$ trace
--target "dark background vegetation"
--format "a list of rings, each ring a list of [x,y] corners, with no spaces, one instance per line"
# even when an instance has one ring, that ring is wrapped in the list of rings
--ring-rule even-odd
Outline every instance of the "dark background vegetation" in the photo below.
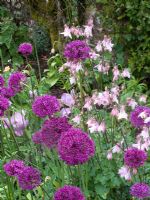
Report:
[[[23,61],[21,57],[17,55],[17,48],[20,43],[26,41],[32,42],[36,48],[41,62],[44,56],[49,57],[51,56],[51,49],[54,48],[56,53],[62,51],[64,42],[59,33],[63,31],[64,23],[71,24],[80,25],[84,25],[90,16],[94,16],[95,29],[94,33],[96,37],[102,34],[107,34],[111,36],[115,45],[114,51],[116,56],[115,62],[123,67],[129,67],[138,81],[146,83],[149,87],[150,79],[150,5],[149,0],[99,0],[95,1],[89,0],[48,0],[50,1],[43,0],[37,1],[39,0],[2,0],[0,4],[0,42],[1,50],[0,48],[1,66],[8,65],[8,61],[11,57],[11,62],[15,65],[23,64]]]

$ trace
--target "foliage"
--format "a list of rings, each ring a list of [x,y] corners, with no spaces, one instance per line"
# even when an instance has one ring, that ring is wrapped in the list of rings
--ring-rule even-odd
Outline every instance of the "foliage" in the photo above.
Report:
[[[129,65],[132,71],[137,78],[143,81],[147,80],[147,84],[149,81],[150,69],[149,71],[150,59],[150,41],[149,37],[150,29],[150,6],[148,0],[137,0],[133,1],[127,0],[128,1],[121,0],[113,1],[103,0],[97,0],[97,4],[98,8],[101,7],[101,12],[98,13],[100,17],[102,24],[104,28],[104,32],[109,32],[113,37],[116,44],[116,49],[118,53],[117,56],[119,60],[119,63],[125,66]],[[118,59],[117,62],[118,64]]]
[[[17,25],[13,20],[12,16],[11,16],[9,11],[4,7],[0,7],[0,19],[1,17],[0,26],[0,46],[1,44],[0,54],[2,65],[4,65],[8,63],[8,59],[9,61],[11,59],[14,66],[18,66],[23,63],[23,59],[22,58],[17,52],[18,45],[24,41],[29,41],[28,33],[28,29],[27,26],[22,24],[23,25],[17,26]]]

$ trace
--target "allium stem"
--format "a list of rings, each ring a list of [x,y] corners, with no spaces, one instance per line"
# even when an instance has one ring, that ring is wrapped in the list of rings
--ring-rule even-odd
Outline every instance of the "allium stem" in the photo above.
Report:
[[[87,131],[87,127],[84,117],[85,113],[83,108],[84,104],[85,97],[84,96],[84,92],[83,85],[82,74],[80,70],[78,73],[77,80],[78,86],[80,93],[80,102],[81,116],[81,124],[84,131]]]

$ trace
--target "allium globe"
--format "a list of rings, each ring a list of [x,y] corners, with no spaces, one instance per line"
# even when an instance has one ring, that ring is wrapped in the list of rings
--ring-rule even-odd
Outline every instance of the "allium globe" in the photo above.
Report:
[[[23,161],[19,160],[11,160],[11,161],[5,164],[4,164],[3,168],[7,175],[10,176],[17,176],[21,173],[25,166]]]
[[[0,88],[4,86],[4,81],[5,83],[3,76],[0,75]]]
[[[53,118],[49,120],[46,120],[42,128],[42,143],[48,147],[48,148],[52,148],[56,146],[57,145],[60,138],[63,132],[67,131],[68,130],[72,127],[68,122],[67,118],[65,117],[56,117],[58,118]]]
[[[70,42],[65,46],[64,55],[66,58],[72,61],[77,61],[84,60],[90,57],[90,48],[85,41],[81,40],[75,40],[71,42]]]
[[[18,48],[18,52],[22,54],[22,55],[26,57],[27,56],[29,56],[32,52],[33,49],[32,44],[28,43],[23,43],[21,44],[20,44]]]
[[[60,106],[58,101],[56,97],[55,96],[45,95],[44,96],[40,96],[36,97],[36,98],[32,105],[32,110],[35,114],[41,118],[45,118],[44,117],[53,115],[54,113],[59,111],[60,110]]]
[[[150,121],[146,123],[144,120],[145,118],[150,117],[150,107],[142,106],[138,106],[131,112],[130,116],[130,120],[133,126],[137,128],[145,126],[149,126],[148,127],[150,126]]]
[[[32,135],[32,141],[36,144],[41,144],[42,142],[42,131],[40,130],[36,132]]]
[[[10,87],[14,92],[15,94],[21,91],[23,87],[23,83],[27,82],[26,81],[26,76],[21,72],[15,72],[11,74],[8,80],[9,89]]]
[[[28,166],[27,167],[26,166],[18,176],[18,182],[20,187],[24,190],[33,190],[35,188],[40,185],[41,181],[41,175],[38,169]]]
[[[16,95],[15,94],[15,93],[13,89],[9,87],[4,87],[0,88],[0,95],[2,95],[4,97],[9,99],[10,98]]]
[[[147,153],[145,151],[137,149],[138,148],[131,148],[127,149],[124,155],[124,161],[126,165],[132,168],[137,168],[144,165],[144,164],[147,159]]]
[[[131,186],[130,190],[130,194],[134,197],[137,198],[142,199],[150,197],[150,186],[144,183],[135,183],[135,184]]]
[[[95,145],[93,140],[85,133],[81,130],[79,129],[71,128],[63,134],[62,135],[59,141],[58,146],[58,152],[60,157],[66,164],[71,165],[75,165],[82,164],[86,162],[94,155],[95,151]]]
[[[79,188],[75,186],[65,185],[64,187],[60,188],[55,192],[54,196],[54,200],[85,200],[85,198],[83,194],[80,189],[81,188]]]
[[[5,111],[9,108],[10,104],[8,99],[2,96],[0,96],[0,117],[4,116],[4,111]]]

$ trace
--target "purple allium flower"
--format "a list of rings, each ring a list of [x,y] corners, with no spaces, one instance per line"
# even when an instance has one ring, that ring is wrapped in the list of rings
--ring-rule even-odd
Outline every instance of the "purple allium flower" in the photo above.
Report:
[[[85,200],[85,198],[83,194],[80,189],[81,188],[79,188],[75,186],[65,185],[64,187],[60,188],[55,192],[54,196],[54,200]]]
[[[8,109],[10,104],[7,98],[6,98],[2,96],[0,96],[0,117],[4,115],[4,111]]]
[[[15,72],[11,74],[8,80],[8,84],[10,88],[14,91],[15,94],[21,91],[23,87],[22,83],[26,82],[26,76],[21,72]]]
[[[36,132],[32,135],[32,141],[36,144],[41,144],[42,142],[42,131],[40,130]]]
[[[70,42],[65,46],[64,55],[67,59],[74,61],[84,60],[90,57],[90,48],[85,41],[81,40],[75,40],[71,42]]]
[[[147,159],[147,153],[145,151],[137,149],[138,148],[131,148],[127,149],[124,155],[124,161],[126,165],[132,168],[137,168],[144,165],[144,164]]]
[[[58,151],[61,159],[65,161],[66,164],[72,165],[76,165],[81,164],[86,162],[94,155],[95,151],[95,145],[93,140],[85,133],[81,130],[79,129],[71,128],[63,134],[62,135],[59,141],[58,146]]]
[[[50,120],[46,120],[44,124],[43,123],[42,132],[42,143],[49,148],[52,148],[57,145],[60,138],[63,132],[65,132],[72,127],[68,122],[67,118],[65,117],[60,117],[56,118],[51,118]]]
[[[54,113],[60,110],[60,106],[58,101],[56,97],[55,96],[45,95],[44,96],[40,96],[36,97],[36,98],[32,105],[32,109],[35,114],[41,118],[45,118],[44,117],[53,115]]]
[[[143,127],[144,125],[149,126],[150,126],[150,121],[146,122],[145,122],[144,118],[145,119],[150,117],[150,108],[145,106],[138,106],[131,112],[130,116],[130,120],[133,126],[137,128],[139,127]]]
[[[3,87],[4,85],[4,81],[5,83],[3,76],[0,75],[0,87]]]
[[[17,176],[21,173],[25,166],[23,161],[19,160],[11,160],[11,161],[5,164],[4,163],[4,167],[3,165],[4,170],[8,176]]]
[[[145,198],[150,197],[150,186],[144,183],[135,183],[135,184],[131,186],[130,190],[130,194],[134,197],[141,199]]]
[[[16,95],[15,94],[15,93],[13,89],[9,87],[4,87],[0,88],[0,95],[4,96],[4,97],[9,99],[10,98]]]
[[[33,49],[32,44],[28,43],[23,43],[19,45],[18,52],[22,54],[22,55],[26,57],[27,56],[29,56],[32,52]]]
[[[38,169],[28,166],[27,167],[26,166],[18,176],[18,178],[19,186],[24,190],[31,190],[35,188],[40,185],[41,181],[41,177],[40,177],[41,175]]]

